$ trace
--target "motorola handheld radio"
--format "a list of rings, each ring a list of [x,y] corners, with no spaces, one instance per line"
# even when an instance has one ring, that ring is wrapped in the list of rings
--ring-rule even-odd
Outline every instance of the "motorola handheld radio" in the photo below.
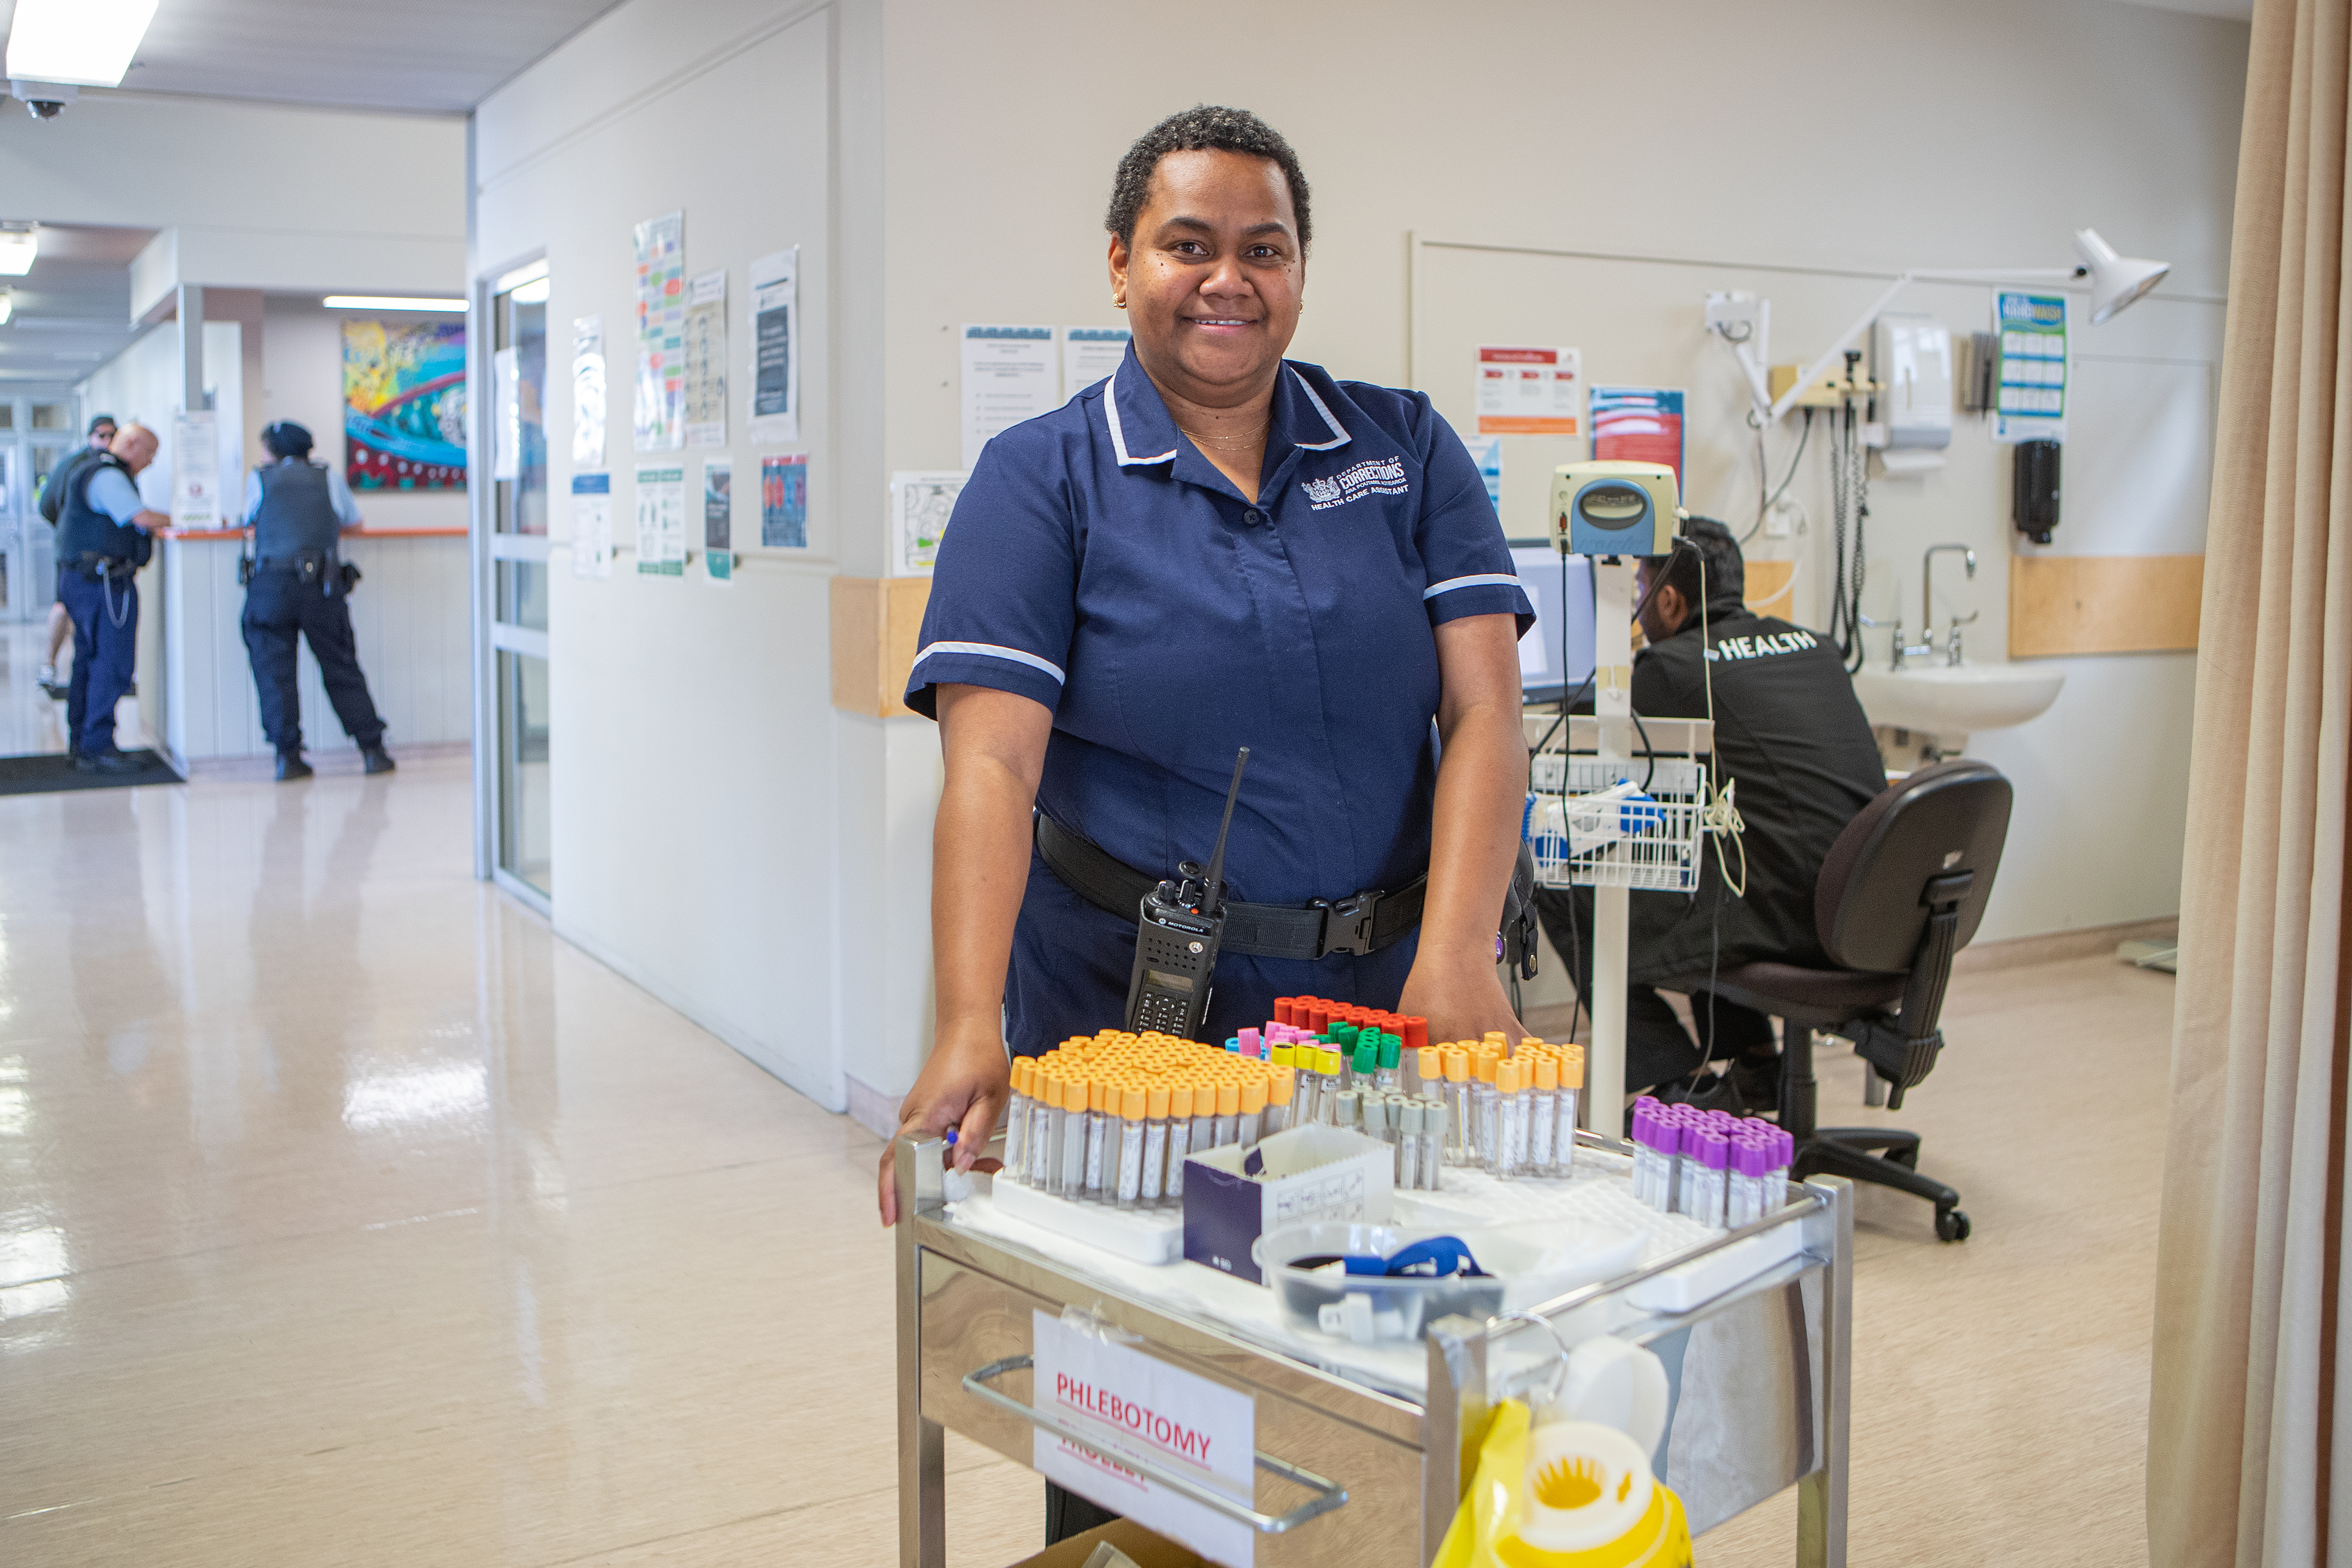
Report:
[[[1222,872],[1227,836],[1249,750],[1240,748],[1210,867],[1203,877],[1198,865],[1188,861],[1179,868],[1182,882],[1162,880],[1139,901],[1138,942],[1127,1011],[1128,1031],[1153,1030],[1181,1038],[1198,1038],[1210,1005],[1213,977],[1223,926]]]

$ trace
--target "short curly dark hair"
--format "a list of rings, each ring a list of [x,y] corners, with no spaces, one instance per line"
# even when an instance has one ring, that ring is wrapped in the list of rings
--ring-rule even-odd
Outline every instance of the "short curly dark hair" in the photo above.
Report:
[[[1134,142],[1118,164],[1105,227],[1131,247],[1136,222],[1147,200],[1151,177],[1161,159],[1171,153],[1206,150],[1225,151],[1265,158],[1276,163],[1285,177],[1293,206],[1302,256],[1310,243],[1309,187],[1294,150],[1281,134],[1248,110],[1204,104],[1167,117]]]

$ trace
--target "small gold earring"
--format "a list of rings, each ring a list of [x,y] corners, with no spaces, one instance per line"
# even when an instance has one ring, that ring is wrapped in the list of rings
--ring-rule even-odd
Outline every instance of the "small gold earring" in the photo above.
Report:
[[[1122,299],[1115,298],[1114,302],[1115,308],[1122,310],[1128,309],[1127,302]]]

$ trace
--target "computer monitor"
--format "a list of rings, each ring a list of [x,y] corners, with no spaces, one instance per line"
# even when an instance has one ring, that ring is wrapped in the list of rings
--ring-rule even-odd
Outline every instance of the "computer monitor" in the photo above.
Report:
[[[1560,555],[1545,541],[1513,540],[1509,542],[1516,570],[1537,611],[1537,622],[1518,643],[1524,701],[1555,701],[1581,687],[1593,669],[1593,595],[1589,560],[1583,557]]]

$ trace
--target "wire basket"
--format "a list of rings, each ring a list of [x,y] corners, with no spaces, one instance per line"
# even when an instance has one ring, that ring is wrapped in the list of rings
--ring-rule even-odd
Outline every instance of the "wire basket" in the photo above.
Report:
[[[1523,816],[1523,834],[1531,848],[1539,885],[1550,887],[1614,887],[1688,893],[1696,889],[1699,871],[1704,774],[1697,763],[1670,758],[1613,760],[1548,752],[1533,759],[1532,783]],[[1635,795],[1603,795],[1622,784],[1634,786]]]

